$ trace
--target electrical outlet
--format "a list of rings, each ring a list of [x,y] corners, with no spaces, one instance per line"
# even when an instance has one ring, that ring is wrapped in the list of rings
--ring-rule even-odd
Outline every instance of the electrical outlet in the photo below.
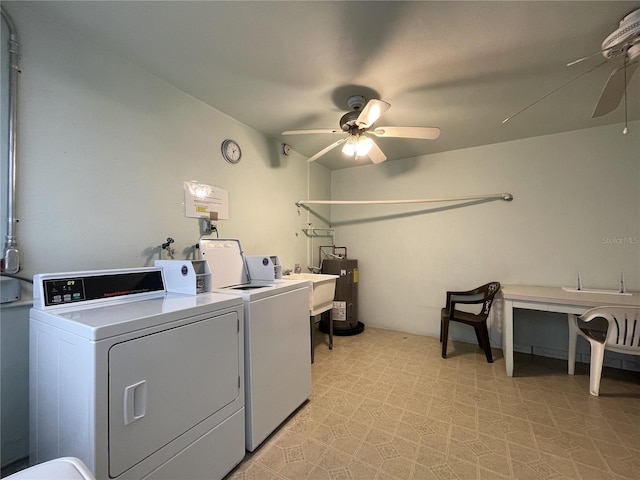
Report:
[[[212,226],[215,227],[215,222],[211,221],[207,218],[200,218],[199,220],[200,232],[200,236],[209,235],[212,233]]]

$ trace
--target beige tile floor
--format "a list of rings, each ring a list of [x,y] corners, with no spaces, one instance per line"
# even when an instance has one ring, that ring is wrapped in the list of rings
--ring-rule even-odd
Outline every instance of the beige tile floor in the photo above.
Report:
[[[640,382],[637,374],[610,370],[604,371],[600,398],[588,394],[588,366],[579,364],[574,377],[566,375],[566,362],[521,355],[516,358],[516,378],[507,378],[501,353],[494,350],[495,362],[488,365],[481,350],[472,345],[453,343],[449,348],[449,359],[441,359],[438,339],[367,327],[361,335],[336,338],[333,351],[328,351],[322,334],[318,335],[313,367],[313,391],[309,400],[261,446],[228,475],[227,479],[284,480],[385,480],[514,479],[518,480],[571,479],[587,480],[640,479]]]

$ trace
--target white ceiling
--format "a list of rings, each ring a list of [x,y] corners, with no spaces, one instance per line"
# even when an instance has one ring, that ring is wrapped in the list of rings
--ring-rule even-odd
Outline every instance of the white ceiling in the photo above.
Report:
[[[590,117],[605,81],[617,62],[609,63],[569,84],[504,125],[502,120],[604,59],[599,54],[574,67],[565,67],[566,62],[598,51],[603,39],[617,27],[621,18],[640,6],[637,1],[526,1],[522,2],[448,1],[443,2],[249,1],[74,1],[18,2],[25,7],[114,52],[204,102],[275,139],[286,142],[307,158],[341,137],[330,135],[301,135],[281,137],[282,130],[308,128],[337,128],[340,116],[347,111],[346,99],[353,94],[382,98],[393,105],[376,126],[439,126],[443,132],[438,140],[376,139],[390,160],[620,122],[624,121],[624,107],[600,119]],[[629,88],[629,119],[640,119],[640,74],[636,74]],[[333,170],[355,165],[337,149],[318,161]]]

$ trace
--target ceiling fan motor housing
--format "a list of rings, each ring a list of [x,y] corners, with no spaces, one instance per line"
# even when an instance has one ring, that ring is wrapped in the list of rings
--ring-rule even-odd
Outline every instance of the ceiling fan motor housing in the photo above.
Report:
[[[357,132],[358,128],[355,123],[365,105],[366,105],[367,101],[365,97],[361,95],[354,95],[349,97],[347,101],[348,106],[351,110],[341,117],[339,124],[343,131],[352,133],[353,134]],[[355,132],[351,131],[355,128]]]
[[[355,123],[358,117],[360,112],[358,110],[354,110],[349,112],[342,116],[339,123],[343,131],[350,131],[354,127],[358,128]]]
[[[636,9],[620,21],[619,28],[608,36],[602,43],[603,56],[609,59],[614,58],[624,53],[634,47],[636,42],[640,40],[640,9]]]

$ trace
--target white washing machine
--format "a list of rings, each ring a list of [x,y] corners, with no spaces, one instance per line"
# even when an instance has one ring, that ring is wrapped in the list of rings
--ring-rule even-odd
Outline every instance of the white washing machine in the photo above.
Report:
[[[32,464],[68,456],[80,458],[98,479],[220,479],[244,458],[244,354],[242,301],[236,297],[212,293],[189,295],[167,292],[162,267],[132,269],[43,274],[34,276],[34,306],[30,313],[30,458]],[[191,276],[195,279],[190,262],[185,262]]]
[[[238,239],[201,239],[200,244],[201,257],[206,260],[211,271],[211,281],[215,292],[234,295],[242,298],[244,305],[245,339],[245,379],[246,449],[252,452],[292,413],[311,395],[311,374],[309,332],[309,288],[307,280],[295,281],[276,279],[274,274],[270,280],[251,281],[251,276]],[[261,273],[274,271],[275,266],[272,257],[264,256],[260,264]],[[265,279],[269,275],[255,275]]]

